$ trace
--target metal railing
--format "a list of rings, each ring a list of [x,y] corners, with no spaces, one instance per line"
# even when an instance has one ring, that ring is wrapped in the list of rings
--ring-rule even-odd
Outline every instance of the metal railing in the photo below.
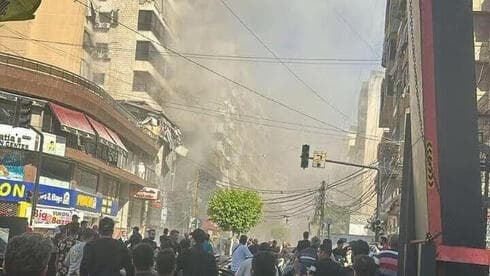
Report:
[[[137,126],[147,135],[154,139],[157,137],[144,127],[141,127],[137,119],[119,103],[115,100],[102,88],[93,82],[76,74],[52,65],[26,58],[2,52],[0,52],[0,64],[17,67],[41,73],[51,76],[59,78],[63,80],[87,89],[91,93],[99,97],[104,102],[108,104],[123,115],[136,126]]]

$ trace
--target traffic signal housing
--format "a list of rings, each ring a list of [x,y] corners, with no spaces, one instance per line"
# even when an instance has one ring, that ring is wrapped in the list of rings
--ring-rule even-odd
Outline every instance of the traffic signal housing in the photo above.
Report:
[[[29,128],[29,127],[31,120],[32,110],[32,106],[33,102],[31,100],[25,99],[19,99],[17,105],[18,103],[17,110],[17,119],[16,126],[19,127],[25,128]]]
[[[301,163],[301,168],[305,169],[308,168],[309,162],[309,156],[310,146],[306,144],[302,146]]]

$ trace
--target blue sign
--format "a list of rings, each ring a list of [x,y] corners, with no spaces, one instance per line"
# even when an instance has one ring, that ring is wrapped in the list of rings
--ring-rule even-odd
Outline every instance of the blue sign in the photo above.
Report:
[[[73,192],[72,190],[44,185],[39,185],[39,199],[38,203],[42,205],[70,208],[73,204]],[[34,189],[34,184],[29,183],[29,186],[32,186],[32,192]]]
[[[100,196],[96,196],[78,191],[72,191],[73,196],[74,200],[73,207],[79,210],[83,210],[96,213],[100,213],[102,208],[102,199]]]
[[[19,181],[4,179],[0,179],[0,200],[3,201],[17,202],[25,200],[29,190],[28,191],[28,186],[33,184],[27,182]]]
[[[17,202],[31,200],[34,192],[35,186],[33,183],[20,181],[8,180],[0,180],[0,200],[3,201]],[[62,188],[49,186],[40,184],[39,187],[39,193],[38,204],[43,205],[70,208],[73,204],[72,190]]]

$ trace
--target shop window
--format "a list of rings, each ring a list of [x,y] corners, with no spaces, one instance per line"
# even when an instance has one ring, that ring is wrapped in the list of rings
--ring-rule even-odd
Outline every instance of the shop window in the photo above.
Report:
[[[118,182],[115,180],[111,178],[106,177],[99,187],[98,192],[107,197],[113,198],[117,198],[118,192]]]
[[[15,111],[15,102],[4,99],[0,99],[0,123],[3,124],[13,124],[13,119]]]
[[[43,184],[55,186],[68,187],[70,182],[72,178],[72,168],[71,164],[61,160],[52,157],[44,156],[41,168],[41,175]]]
[[[97,174],[91,172],[87,170],[81,169],[79,169],[79,179],[78,183],[79,185],[78,189],[84,192],[86,192],[91,194],[95,194],[97,190],[98,178]]]

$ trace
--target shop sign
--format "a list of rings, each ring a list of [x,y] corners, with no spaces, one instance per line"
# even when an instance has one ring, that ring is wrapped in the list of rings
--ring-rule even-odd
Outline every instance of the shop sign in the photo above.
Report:
[[[43,185],[39,185],[39,204],[58,207],[65,207],[67,208],[72,207],[72,190],[62,188]],[[29,183],[28,188],[32,187],[32,192],[34,189],[34,184]]]
[[[75,208],[81,210],[85,210],[91,212],[99,213],[101,212],[102,202],[102,198],[100,197],[77,191],[74,191],[74,196],[75,200],[74,205]]]
[[[66,142],[66,138],[61,136],[53,135],[55,134],[47,133],[43,132],[44,137],[43,146],[43,152],[49,154],[61,156],[65,156]]]
[[[24,178],[24,154],[22,151],[6,149],[0,150],[0,178],[5,179],[22,181]]]
[[[0,124],[0,147],[12,148],[25,150],[38,151],[38,142],[39,138],[35,131],[26,128],[14,127],[10,125]]]
[[[24,201],[28,199],[28,197],[32,197],[35,187],[34,183],[20,181],[6,180],[0,180],[0,201],[6,201],[17,202]],[[39,204],[44,205],[58,207],[64,207],[68,208],[72,207],[72,191],[68,189],[61,188],[44,185],[40,184],[39,187]]]
[[[15,202],[24,201],[26,197],[28,191],[28,187],[27,187],[30,183],[18,181],[10,180],[0,180],[0,201],[6,201]]]
[[[144,188],[137,192],[134,196],[136,198],[150,200],[158,200],[159,190],[154,188],[144,187]]]
[[[72,212],[68,210],[63,210],[48,208],[36,208],[35,215],[34,223],[33,227],[44,228],[53,228],[59,225],[65,225],[71,222],[72,216]]]

